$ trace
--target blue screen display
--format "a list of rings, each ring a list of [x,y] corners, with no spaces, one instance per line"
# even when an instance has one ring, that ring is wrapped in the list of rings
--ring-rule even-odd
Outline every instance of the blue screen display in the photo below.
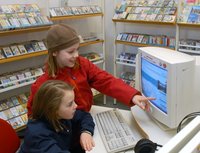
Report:
[[[163,112],[167,114],[167,73],[168,75],[167,70],[157,64],[155,64],[149,61],[142,57],[141,60],[141,75],[142,91],[145,97],[155,97],[156,99],[157,100],[152,100],[151,103],[158,108]]]

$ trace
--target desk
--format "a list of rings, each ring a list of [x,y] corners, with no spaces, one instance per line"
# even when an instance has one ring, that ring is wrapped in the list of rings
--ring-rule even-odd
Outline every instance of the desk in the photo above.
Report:
[[[141,110],[138,106],[134,106],[133,108],[132,106],[132,111],[124,110],[119,109],[125,119],[134,131],[135,130],[134,125],[135,127],[135,122],[132,114],[133,111],[133,113],[135,118],[143,129],[149,136],[150,140],[159,144],[163,145],[170,139],[174,136],[176,132],[175,130],[165,131],[160,128],[145,112],[146,111]],[[93,138],[95,142],[95,146],[92,150],[92,151],[86,153],[107,153],[107,152],[101,139],[101,136],[99,135],[97,126],[96,125]],[[93,105],[91,111],[90,111],[92,116],[94,117],[96,113],[112,109],[107,107],[97,106]],[[129,151],[126,151],[126,153],[134,153],[133,149]]]

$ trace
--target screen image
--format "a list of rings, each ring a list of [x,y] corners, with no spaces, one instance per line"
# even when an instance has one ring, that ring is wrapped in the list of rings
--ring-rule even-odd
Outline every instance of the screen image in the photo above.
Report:
[[[168,71],[163,66],[159,66],[159,62],[157,61],[150,61],[148,60],[144,57],[142,57],[141,60],[141,75],[142,93],[147,97],[154,97],[157,99],[155,100],[150,101],[154,106],[158,108],[163,112],[166,114],[167,114],[167,79]]]

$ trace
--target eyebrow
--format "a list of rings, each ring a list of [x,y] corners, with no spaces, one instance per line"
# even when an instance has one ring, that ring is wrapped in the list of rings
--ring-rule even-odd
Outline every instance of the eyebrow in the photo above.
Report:
[[[71,101],[70,104],[69,102],[67,106],[71,106],[72,105],[74,101]]]
[[[75,48],[71,48],[71,50],[77,50],[81,47],[79,46],[78,48],[74,47]]]

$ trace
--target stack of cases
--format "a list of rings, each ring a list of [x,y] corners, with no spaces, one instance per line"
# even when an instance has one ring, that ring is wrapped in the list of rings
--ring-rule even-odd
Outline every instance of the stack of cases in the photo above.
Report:
[[[44,42],[43,41],[39,41],[33,40],[34,41],[27,42],[20,44],[13,44],[6,46],[2,46],[0,49],[0,59],[8,58],[11,57],[25,54],[34,52],[43,51],[47,50],[47,49]]]
[[[179,17],[178,20],[179,22],[188,23],[199,24],[200,22],[199,16],[200,12],[199,14],[200,10],[200,6],[198,5],[191,6],[189,5],[184,5],[182,12],[181,12]]]
[[[82,56],[93,62],[96,61],[101,60],[102,59],[102,55],[99,54],[95,52],[88,52],[90,53],[82,54],[80,55]]]
[[[122,72],[120,75],[120,77],[124,82],[133,87],[135,86],[135,76],[133,72]]]
[[[186,39],[188,40],[181,39],[179,42],[179,50],[182,51],[192,51],[194,53],[198,53],[199,55],[200,51],[200,40],[190,39]]]
[[[102,13],[102,11],[100,7],[100,6],[95,5],[93,6],[78,6],[74,7],[76,6],[70,7],[71,6],[65,7],[58,7],[50,8],[50,15],[51,17],[62,16],[78,15],[90,14],[101,13]]]
[[[43,70],[40,66],[39,68],[35,68],[22,70],[17,72],[13,72],[8,74],[2,74],[0,77],[0,90],[3,89],[13,86],[15,86],[19,84],[21,84],[35,80],[36,78],[42,75],[44,71]]]
[[[135,63],[136,54],[131,53],[121,52],[118,56],[117,60],[121,62],[132,64],[136,64]]]
[[[4,119],[5,120],[12,125],[13,128],[16,129],[21,127],[27,124],[28,119],[27,116],[27,112],[26,105],[28,98],[28,93],[23,93],[21,94],[16,96],[12,96],[12,97],[6,99],[0,100],[0,118]]]
[[[177,4],[173,1],[175,0],[159,0],[161,1],[154,0],[144,1],[146,0],[140,1],[142,0],[125,0],[127,1],[123,1],[122,4],[117,5],[115,12],[116,12],[113,18],[114,19],[118,19],[137,20],[148,21],[167,22],[175,22],[176,18]]]
[[[1,5],[0,8],[0,30],[11,30],[15,29],[31,27],[48,25],[54,24],[49,20],[47,16],[43,16],[39,8],[36,4],[15,4],[11,5]]]
[[[172,48],[175,48],[175,37],[171,37],[164,35],[151,35],[147,34],[131,33],[119,33],[117,37],[117,40],[124,41],[126,41],[136,43],[146,44],[154,46],[160,46]]]

